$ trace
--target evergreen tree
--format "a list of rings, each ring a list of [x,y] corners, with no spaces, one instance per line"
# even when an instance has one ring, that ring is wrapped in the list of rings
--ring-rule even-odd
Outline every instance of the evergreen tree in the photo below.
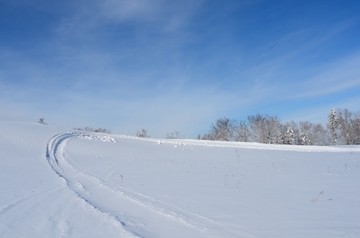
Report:
[[[284,144],[292,145],[294,143],[295,139],[295,134],[292,128],[290,127],[288,127],[286,131],[285,136]]]
[[[332,109],[329,114],[328,121],[328,125],[327,125],[330,131],[331,136],[333,141],[333,144],[336,144],[337,140],[337,130],[339,123],[338,124],[338,119],[337,114],[335,109]]]

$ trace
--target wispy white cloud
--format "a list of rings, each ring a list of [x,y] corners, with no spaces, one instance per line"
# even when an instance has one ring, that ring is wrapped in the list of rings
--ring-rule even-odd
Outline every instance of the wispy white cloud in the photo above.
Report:
[[[300,87],[298,91],[294,96],[296,98],[303,98],[316,97],[343,92],[343,91],[360,87],[360,68],[358,67],[360,64],[360,54],[359,53],[337,60],[326,65],[322,67],[321,72],[305,80],[299,85]]]
[[[323,96],[351,89],[360,85],[360,70],[357,66],[360,62],[360,56],[359,52],[343,53],[329,58],[327,54],[328,47],[322,47],[329,44],[334,41],[347,30],[354,25],[354,21],[343,21],[331,28],[324,28],[321,26],[313,26],[306,28],[296,30],[255,49],[254,54],[249,57],[248,61],[243,63],[245,67],[240,64],[236,73],[241,80],[235,81],[236,88],[240,88],[246,79],[250,79],[244,93],[253,99],[254,103],[270,98],[273,100],[282,101],[300,99]]]
[[[118,22],[128,21],[147,20],[155,18],[159,14],[161,13],[161,6],[165,2],[162,0],[152,0],[154,1],[146,0],[106,0],[102,1],[96,1],[100,14],[103,18]]]
[[[198,8],[202,5],[205,0],[196,1],[192,0],[175,1],[161,0],[91,0],[86,2],[80,1],[75,1],[73,13],[63,18],[61,23],[56,30],[60,34],[68,36],[72,34],[79,35],[89,31],[94,31],[94,29],[103,27],[105,25],[112,24],[119,25],[130,24],[138,30],[147,30],[156,31],[161,33],[174,32],[186,26]]]

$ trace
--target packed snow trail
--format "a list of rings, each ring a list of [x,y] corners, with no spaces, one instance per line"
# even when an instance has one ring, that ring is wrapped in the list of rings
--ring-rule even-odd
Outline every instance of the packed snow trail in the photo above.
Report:
[[[66,162],[65,154],[64,153],[67,141],[78,136],[74,133],[67,133],[63,134],[59,134],[50,139],[47,146],[46,156],[52,168],[59,176],[65,180],[68,186],[76,195],[87,203],[96,210],[106,215],[111,215],[107,211],[100,208],[96,206],[93,202],[88,199],[89,195],[84,189],[83,185],[76,181],[76,173],[74,169],[69,166]],[[141,237],[132,232],[127,229],[122,221],[118,217],[112,216],[115,221],[121,224],[124,229],[121,237],[126,237],[137,238]]]
[[[109,216],[116,222],[122,226],[124,230],[120,237],[142,237],[146,238],[177,237],[194,237],[198,238],[205,237],[209,238],[222,237],[253,237],[247,234],[235,234],[225,229],[218,223],[209,219],[185,210],[178,208],[141,194],[122,188],[113,188],[98,178],[84,172],[77,168],[71,163],[71,159],[66,152],[66,145],[67,141],[77,138],[92,137],[78,132],[57,134],[48,141],[46,156],[51,167],[59,176],[65,180],[68,187],[78,196],[96,210],[104,214]]]

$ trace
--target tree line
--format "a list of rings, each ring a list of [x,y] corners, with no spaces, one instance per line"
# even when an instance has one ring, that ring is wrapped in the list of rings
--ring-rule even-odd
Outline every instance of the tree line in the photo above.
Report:
[[[272,116],[261,114],[249,115],[246,120],[239,121],[225,117],[219,119],[211,125],[209,132],[203,135],[198,137],[199,139],[210,140],[230,141],[249,142],[254,142],[270,144],[307,145],[354,144],[360,144],[360,113],[355,113],[351,112],[347,109],[332,109],[329,114],[326,127],[319,123],[314,123],[307,121],[294,122],[296,121],[283,122],[276,116]]]

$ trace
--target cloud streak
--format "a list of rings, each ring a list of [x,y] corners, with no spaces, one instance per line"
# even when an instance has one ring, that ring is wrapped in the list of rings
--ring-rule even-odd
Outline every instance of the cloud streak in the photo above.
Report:
[[[52,28],[44,34],[42,41],[26,49],[18,48],[10,43],[1,45],[0,60],[5,63],[0,66],[0,101],[26,113],[14,113],[20,117],[35,118],[41,115],[56,123],[74,126],[100,126],[126,133],[133,133],[141,127],[145,127],[155,136],[163,136],[168,132],[176,130],[191,136],[207,129],[210,124],[220,116],[241,117],[256,113],[275,114],[285,118],[309,108],[315,110],[330,107],[334,104],[358,99],[350,94],[359,90],[359,75],[360,51],[355,42],[352,48],[343,47],[344,38],[356,29],[357,19],[345,18],[333,24],[325,24],[321,21],[297,21],[292,18],[278,19],[285,7],[295,7],[298,2],[270,7],[270,1],[232,1],[226,4],[214,1],[118,0],[96,0],[84,1],[64,1],[59,12],[46,5],[31,7],[53,15],[49,24]],[[330,101],[331,96],[337,99]]]
[[[347,90],[356,88],[360,88],[360,68],[357,66],[360,65],[360,54],[359,53],[330,63],[323,68],[321,72],[313,76],[307,80],[305,84],[303,83],[301,92],[295,95],[295,97],[300,98],[318,97],[326,95],[340,93]]]
[[[192,17],[205,1],[203,0],[198,1],[188,0],[179,1],[179,0],[172,1],[164,0],[98,0],[82,1],[76,0],[72,7],[73,14],[64,17],[57,29],[57,33],[67,36],[74,34],[86,34],[103,27],[113,26],[114,27],[127,27],[129,25],[138,31],[144,31],[156,32],[161,34],[170,33],[175,33],[188,25]]]

